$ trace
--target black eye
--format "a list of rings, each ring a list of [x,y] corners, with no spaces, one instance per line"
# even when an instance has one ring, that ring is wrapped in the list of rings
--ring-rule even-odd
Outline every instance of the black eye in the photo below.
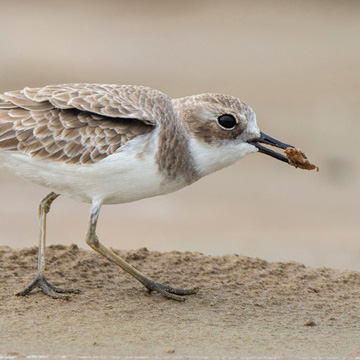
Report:
[[[220,126],[221,127],[227,130],[229,130],[233,129],[236,125],[237,124],[236,120],[234,116],[229,114],[226,114],[219,117],[218,118],[218,123]]]

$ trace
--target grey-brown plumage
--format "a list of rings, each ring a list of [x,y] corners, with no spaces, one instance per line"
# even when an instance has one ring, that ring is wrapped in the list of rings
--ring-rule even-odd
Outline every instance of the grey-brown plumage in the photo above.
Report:
[[[33,157],[75,164],[89,164],[98,161],[115,152],[128,141],[136,137],[153,131],[157,122],[172,115],[171,98],[155,90],[139,86],[128,86],[85,84],[72,84],[70,85],[60,85],[34,89],[26,88],[20,91],[13,91],[0,95],[0,149],[28,154]]]
[[[226,140],[231,141],[241,136],[247,125],[246,119],[251,117],[252,110],[247,104],[238,99],[228,95],[222,94],[216,94],[206,93],[173,100],[173,104],[175,108],[179,107],[179,111],[184,124],[188,128],[188,132],[206,144],[215,144]],[[209,122],[203,117],[206,111],[213,113],[217,117],[229,113],[235,116],[241,114],[244,118],[239,120],[237,126],[230,131],[224,131],[215,121]]]

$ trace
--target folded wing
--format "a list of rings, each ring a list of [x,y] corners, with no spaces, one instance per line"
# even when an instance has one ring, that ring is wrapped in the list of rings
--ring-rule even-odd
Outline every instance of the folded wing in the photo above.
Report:
[[[157,125],[166,118],[173,116],[173,111],[170,98],[166,95],[153,89],[139,86],[129,86],[86,84],[70,84],[64,85],[47,86],[43,88],[27,88],[23,90],[10,92],[0,95],[0,150],[20,152],[33,157],[65,162],[69,164],[91,164],[107,157],[115,152],[127,142],[138,136],[152,132]]]

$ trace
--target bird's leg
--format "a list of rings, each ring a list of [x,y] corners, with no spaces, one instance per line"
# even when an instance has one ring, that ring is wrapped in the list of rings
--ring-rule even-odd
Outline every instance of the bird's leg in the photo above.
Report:
[[[112,251],[100,243],[96,233],[96,226],[100,210],[100,206],[93,206],[88,229],[86,236],[86,241],[89,246],[112,262],[119,266],[124,270],[134,277],[146,287],[150,292],[155,291],[168,298],[179,301],[184,301],[185,299],[178,295],[189,295],[197,293],[198,289],[197,288],[187,289],[178,289],[158,283],[148,278],[143,274]]]
[[[46,294],[54,298],[65,299],[69,298],[65,296],[59,294],[61,293],[75,293],[79,292],[78,290],[68,289],[68,290],[59,288],[49,283],[46,279],[44,275],[45,271],[45,252],[46,230],[46,216],[50,209],[52,202],[60,195],[53,192],[51,192],[40,202],[39,209],[40,228],[39,241],[38,269],[36,276],[33,282],[27,287],[22,291],[15,294],[18,296],[24,296],[30,293],[34,288],[38,287]]]

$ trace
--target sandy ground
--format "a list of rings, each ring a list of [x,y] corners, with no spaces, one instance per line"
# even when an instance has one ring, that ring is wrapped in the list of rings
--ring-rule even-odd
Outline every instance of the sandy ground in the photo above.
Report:
[[[151,277],[168,284],[184,287],[200,286],[200,291],[196,295],[188,296],[185,302],[181,303],[165,299],[156,294],[149,295],[138,282],[96,253],[80,249],[75,245],[68,247],[58,245],[49,247],[46,254],[49,260],[47,278],[57,285],[81,289],[83,293],[71,296],[70,300],[54,300],[37,290],[26,297],[15,297],[14,293],[20,290],[32,280],[35,272],[37,252],[36,247],[16,251],[7,247],[0,247],[1,292],[0,299],[0,341],[1,355],[27,356],[31,355],[64,356],[70,358],[103,356],[107,358],[133,356],[182,358],[199,356],[208,358],[245,356],[286,358],[293,357],[357,357],[360,350],[359,332],[360,314],[360,273],[323,268],[319,269],[310,268],[296,262],[270,263],[260,259],[237,255],[213,256],[187,252],[151,252],[144,248],[134,251],[115,251],[121,256]]]
[[[2,0],[1,4],[0,41],[0,91],[65,82],[91,82],[147,85],[176,97],[207,92],[228,93],[245,101],[254,109],[261,130],[278,139],[302,148],[313,162],[321,168],[319,173],[300,171],[261,154],[251,154],[232,167],[210,176],[179,192],[134,203],[104,207],[99,218],[99,233],[103,242],[109,246],[128,250],[143,247],[159,251],[197,251],[213,255],[239,253],[272,261],[297,261],[310,266],[360,270],[359,224],[360,204],[359,185],[360,181],[359,108],[360,80],[359,61],[360,5],[359,1],[324,2],[275,0],[271,1],[147,1],[77,0],[57,2]],[[0,244],[18,248],[36,245],[38,229],[37,206],[48,190],[26,182],[5,171],[0,172]],[[88,220],[89,206],[61,197],[54,203],[49,221],[48,244],[71,244],[86,247],[83,240]]]

